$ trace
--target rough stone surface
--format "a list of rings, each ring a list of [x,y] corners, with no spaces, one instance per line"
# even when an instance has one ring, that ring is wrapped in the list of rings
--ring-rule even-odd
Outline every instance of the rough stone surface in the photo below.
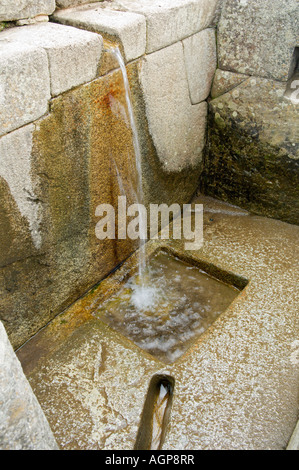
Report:
[[[44,414],[23,372],[21,365],[14,352],[1,321],[0,324],[0,450],[58,450],[57,444]]]
[[[89,0],[56,0],[56,4],[57,8],[61,8],[63,9],[71,7],[79,6],[79,5],[91,3],[101,2],[104,0],[93,0],[92,2]]]
[[[215,12],[214,17],[212,21],[210,26],[217,26],[220,20],[221,15],[223,6],[226,0],[218,0]]]
[[[218,50],[219,68],[251,75],[257,75],[262,77],[285,81],[289,78],[289,75],[294,49],[299,43],[299,4],[296,0],[245,0],[229,0],[224,3],[220,22],[218,26]]]
[[[121,241],[107,240],[105,244],[96,238],[95,229],[98,219],[95,215],[96,207],[102,203],[116,204],[115,199],[120,191],[117,178],[117,169],[124,180],[123,186],[128,188],[128,204],[133,202],[129,193],[130,185],[125,180],[134,181],[134,157],[131,132],[124,109],[126,104],[121,74],[117,72],[71,91],[53,100],[51,113],[35,123],[35,131],[31,134],[33,125],[21,130],[8,141],[9,136],[3,136],[6,155],[1,173],[5,203],[3,209],[4,213],[0,225],[3,231],[19,234],[14,246],[9,238],[5,237],[9,250],[7,254],[1,253],[0,288],[0,315],[14,348],[18,347],[56,315],[85,292],[130,254],[135,247],[135,242],[128,240]],[[40,242],[39,250],[30,245],[31,233],[27,217],[34,222],[35,206],[40,208],[38,223]],[[27,232],[26,253],[20,239],[23,231]],[[30,183],[30,196],[22,190]],[[22,180],[20,173],[23,164],[24,168]],[[18,148],[22,150],[20,155],[15,154]],[[17,221],[22,227],[16,227]]]
[[[165,171],[174,172],[187,168],[196,167],[201,160],[205,139],[207,106],[205,102],[198,105],[192,105],[190,101],[188,82],[186,74],[184,56],[182,43],[180,42],[144,57],[140,73],[140,79],[146,106],[146,112],[149,124],[149,129],[159,157]]]
[[[53,19],[60,23],[65,24],[100,33],[109,39],[113,38],[119,41],[122,47],[124,56],[127,62],[137,58],[145,53],[146,41],[146,21],[144,16],[139,14],[109,9],[110,2],[108,6],[105,3],[98,6],[93,4],[79,8],[75,8],[62,11],[58,11],[53,15]]]
[[[210,28],[202,31],[184,40],[183,45],[186,68],[190,94],[192,104],[196,104],[204,100],[209,96],[213,77],[215,72],[217,62],[216,51],[215,30]]]
[[[0,138],[0,178],[3,178],[8,187],[10,194],[15,202],[20,213],[26,220],[31,236],[32,242],[37,250],[41,245],[41,240],[39,230],[41,211],[41,204],[36,195],[31,172],[32,168],[31,157],[33,142],[33,137],[34,125],[30,124],[6,135]],[[14,249],[18,254],[20,248],[23,249],[23,243],[21,239],[17,240],[21,245],[16,246],[16,238],[13,236],[11,245],[6,248],[10,248],[2,252],[1,257],[1,264],[3,264],[12,258]],[[3,234],[5,234],[5,228],[3,225]],[[5,235],[3,242],[8,238]]]
[[[45,15],[40,15],[33,18],[18,20],[15,22],[16,26],[22,26],[47,22],[49,21],[49,16]]]
[[[74,87],[92,80],[96,77],[99,63],[102,51],[102,38],[97,34],[86,31],[82,31],[76,28],[50,23],[44,24],[40,24],[25,26],[21,28],[13,28],[2,32],[1,37],[5,39],[23,44],[33,44],[44,49],[47,53],[49,62],[51,93],[53,97]]]
[[[292,223],[299,224],[299,192],[299,131],[297,113],[297,105],[284,96],[286,87],[284,83],[253,77],[248,79],[232,90],[210,102],[209,127],[209,140],[205,162],[205,169],[201,179],[203,189],[206,193],[246,208],[255,213],[277,218]]]
[[[38,118],[47,112],[48,108],[48,100],[50,97],[50,90],[48,66],[47,54],[43,49],[27,44],[23,44],[19,42],[3,39],[4,32],[2,32],[0,38],[0,136],[26,124]]]
[[[165,0],[162,2],[159,0],[144,0],[141,2],[137,0],[116,0],[115,5],[121,9],[143,14],[146,16],[147,26],[147,46],[146,51],[149,53],[165,47],[198,32],[203,29],[207,28],[213,20],[218,0]]]
[[[212,99],[216,98],[221,95],[231,90],[247,79],[249,75],[239,74],[235,73],[218,69],[217,69],[214,77],[212,86],[211,91],[211,95]]]
[[[171,365],[167,366],[103,323],[95,314],[104,298],[119,288],[126,273],[138,262],[138,253],[134,254],[119,270],[65,312],[20,350],[18,355],[30,383],[43,407],[61,449],[74,449],[133,450],[140,422],[140,417],[150,381],[154,374],[167,374],[175,379],[173,402],[163,450],[281,450],[286,448],[298,418],[298,388],[299,380],[298,357],[298,254],[296,250],[299,228],[283,222],[250,215],[245,210],[206,198],[201,198],[193,202],[204,205],[204,245],[202,249],[192,253],[192,257],[248,279],[249,283],[230,306],[192,346],[181,358]],[[165,242],[179,256],[185,257],[184,240]],[[149,242],[146,247],[148,255],[160,246],[160,242]]]
[[[95,229],[98,219],[95,215],[96,207],[103,202],[117,206],[117,196],[126,193],[128,205],[135,202],[134,188],[136,183],[135,157],[121,71],[117,70],[82,86],[69,91],[51,100],[51,108],[49,114],[29,125],[1,138],[1,166],[0,188],[2,204],[0,210],[0,232],[2,248],[0,255],[0,315],[14,348],[19,347],[47,323],[106,275],[128,256],[136,247],[136,242],[128,240],[108,240],[104,243],[96,238]],[[201,167],[194,168],[190,175],[190,166],[181,171],[169,173],[165,169],[155,150],[146,119],[143,95],[140,88],[138,76],[138,61],[134,61],[127,67],[142,156],[144,187],[146,203],[178,202],[182,204],[190,200],[197,187]],[[185,80],[184,93],[189,100],[187,80]]]
[[[55,9],[55,0],[1,0],[0,5],[0,21],[13,21],[26,18],[31,18],[40,15],[49,15],[53,13]]]

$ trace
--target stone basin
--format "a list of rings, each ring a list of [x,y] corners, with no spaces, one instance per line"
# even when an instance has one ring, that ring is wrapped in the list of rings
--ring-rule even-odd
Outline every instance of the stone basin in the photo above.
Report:
[[[171,251],[170,247],[163,247],[150,254],[145,271],[141,279],[138,271],[132,274],[120,289],[99,305],[94,314],[98,318],[130,339],[140,347],[167,364],[172,363],[188,350],[195,338],[202,334],[233,301],[247,284],[247,280],[230,274],[220,270],[216,267],[184,255],[183,260],[178,257],[176,253]],[[99,287],[98,294],[105,296]]]
[[[275,220],[252,215],[241,209],[202,196],[196,202],[204,204],[204,245],[201,250],[185,253],[183,240],[158,241],[154,239],[146,244],[147,256],[162,248],[184,260],[184,256],[195,265],[217,270],[227,276],[223,281],[242,280],[237,295],[204,332],[196,337],[184,353],[171,363],[167,363],[146,351],[95,314],[103,303],[117,293],[136,268],[139,253],[134,253],[122,266],[50,323],[17,352],[26,375],[43,409],[61,449],[91,449],[130,450],[134,449],[150,384],[154,376],[170,376],[175,382],[170,413],[162,449],[253,449],[285,449],[297,422],[299,378],[298,355],[298,253],[296,249],[299,233],[299,227]]]

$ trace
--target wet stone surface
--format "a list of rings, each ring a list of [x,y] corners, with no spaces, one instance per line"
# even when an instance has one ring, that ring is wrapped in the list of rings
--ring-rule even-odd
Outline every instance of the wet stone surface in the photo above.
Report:
[[[17,353],[31,386],[43,409],[60,449],[78,449],[133,450],[141,429],[151,381],[156,376],[170,377],[175,383],[169,419],[164,434],[163,450],[229,449],[234,450],[280,450],[286,448],[296,425],[298,417],[299,366],[298,357],[298,307],[299,263],[297,246],[299,234],[299,227],[279,221],[251,215],[242,209],[202,196],[196,203],[204,204],[204,247],[192,253],[194,263],[217,267],[226,273],[246,279],[250,282],[221,315],[194,341],[187,351],[172,364],[165,364],[94,315],[105,302],[119,292],[136,268],[139,253],[134,253],[121,267],[55,319]],[[168,252],[176,253],[186,261],[188,254],[184,250],[184,240],[171,240],[166,243]],[[162,245],[158,240],[146,244],[149,259]],[[182,284],[187,282],[187,276],[182,276]]]

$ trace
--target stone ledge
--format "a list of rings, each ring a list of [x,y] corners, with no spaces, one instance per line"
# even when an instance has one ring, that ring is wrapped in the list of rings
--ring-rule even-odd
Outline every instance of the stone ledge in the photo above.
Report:
[[[211,98],[214,99],[222,95],[236,87],[244,81],[250,77],[248,75],[240,74],[222,70],[217,68],[214,78],[211,91]]]
[[[100,5],[91,4],[76,8],[72,8],[67,10],[56,11],[53,17],[54,21],[66,25],[74,26],[86,30],[102,34],[110,39],[111,37],[117,39],[121,43],[125,57],[126,63],[141,56],[145,53],[146,43],[146,25],[145,16],[138,14],[129,12],[117,11],[108,8],[104,8]]]
[[[137,0],[117,0],[114,5],[126,11],[144,14],[147,22],[147,41],[146,52],[150,53],[163,48],[198,32],[208,27],[213,20],[218,2],[218,0],[165,0],[162,2],[159,0],[144,0],[141,2]]]
[[[34,45],[46,51],[48,56],[51,91],[52,96],[56,96],[74,87],[90,81],[96,78],[99,63],[102,51],[102,38],[97,34],[75,28],[49,23],[40,24],[25,26],[21,28],[13,28],[2,32],[0,38],[6,39],[14,43]],[[32,90],[33,88],[31,83],[28,87]]]
[[[97,3],[102,3],[103,0],[56,0],[56,7],[59,8],[64,9],[79,6],[85,4],[92,3],[96,4]]]

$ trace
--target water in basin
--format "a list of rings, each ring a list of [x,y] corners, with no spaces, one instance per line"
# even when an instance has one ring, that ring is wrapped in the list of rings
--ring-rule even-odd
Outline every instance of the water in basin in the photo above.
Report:
[[[132,276],[117,293],[101,304],[95,315],[142,348],[165,363],[172,363],[176,360],[187,350],[197,337],[203,333],[231,303],[240,292],[237,288],[226,284],[212,277],[194,265],[190,265],[167,253],[159,252],[152,256],[148,263],[141,283],[138,273]]]

